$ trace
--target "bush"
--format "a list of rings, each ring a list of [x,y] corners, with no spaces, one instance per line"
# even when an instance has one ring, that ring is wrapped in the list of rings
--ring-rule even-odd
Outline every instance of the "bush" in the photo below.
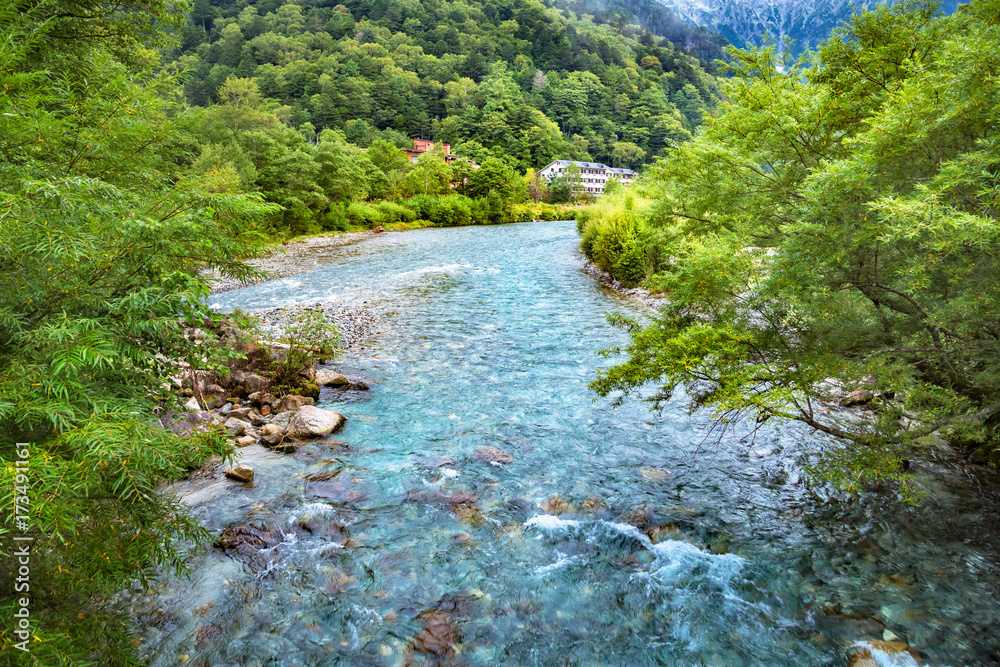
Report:
[[[659,270],[666,256],[664,246],[669,235],[648,225],[646,211],[648,202],[639,194],[619,191],[611,195],[606,195],[592,205],[577,212],[577,225],[581,238],[581,252],[599,268],[609,273],[625,286],[633,286],[642,282]]]
[[[403,202],[404,206],[410,209],[417,218],[428,220],[438,226],[461,226],[475,224],[478,219],[474,214],[474,200],[463,195],[454,194],[450,195],[416,195]]]
[[[322,216],[321,225],[323,231],[346,231],[350,225],[347,212],[347,207],[342,203],[336,203],[331,205],[328,211]]]

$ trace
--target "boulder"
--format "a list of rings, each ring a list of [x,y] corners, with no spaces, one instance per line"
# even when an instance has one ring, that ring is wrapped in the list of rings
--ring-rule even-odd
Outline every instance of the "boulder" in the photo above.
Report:
[[[220,408],[227,403],[221,395],[213,394],[208,394],[203,397],[207,409],[212,410]]]
[[[312,406],[316,402],[312,398],[300,396],[292,394],[289,394],[282,397],[276,407],[276,411],[280,413],[288,411],[296,411],[305,406]]]
[[[318,384],[322,386],[331,386],[338,387],[352,384],[351,381],[345,375],[329,370],[317,370],[315,379]]]
[[[255,443],[257,439],[255,436],[249,435],[244,435],[236,439],[236,444],[241,447],[249,446]]]
[[[274,395],[263,391],[260,391],[249,394],[248,399],[254,407],[270,406],[277,400]]]
[[[252,482],[254,478],[254,470],[248,466],[241,464],[232,469],[226,470],[224,474],[227,477],[236,481],[246,483]]]
[[[848,407],[867,404],[874,399],[874,394],[870,391],[859,387],[838,402],[843,407]]]
[[[223,424],[223,426],[231,435],[238,436],[242,435],[251,425],[247,422],[233,418],[228,418]]]
[[[369,386],[366,382],[362,381],[358,381],[350,384],[347,388],[358,391],[369,391]]]
[[[342,428],[346,421],[345,417],[339,413],[333,411],[321,409],[311,405],[303,405],[295,414],[288,425],[287,436],[300,439],[325,437]]]
[[[261,433],[266,436],[269,435],[280,434],[284,434],[285,429],[282,425],[274,423],[270,423],[264,425],[261,430]]]
[[[263,391],[268,383],[264,378],[254,373],[245,373],[241,383],[245,389],[246,392],[251,394]]]
[[[249,421],[248,416],[252,410],[252,408],[246,407],[240,408],[231,408],[226,414],[230,417],[238,419],[245,421]]]
[[[219,409],[219,413],[223,415],[229,415],[233,409],[233,403],[227,403]],[[236,415],[231,415],[234,416]]]
[[[280,432],[272,433],[265,434],[261,437],[261,441],[266,445],[272,447],[281,443],[284,437],[284,434]]]
[[[276,414],[272,417],[270,423],[279,426],[283,429],[287,428],[287,427],[295,413],[291,411]]]
[[[224,396],[227,395],[225,391],[222,387],[217,384],[211,384],[206,387],[205,391],[208,393]]]
[[[185,403],[185,407],[188,411],[195,412],[201,412],[201,407],[196,397],[192,397]]]

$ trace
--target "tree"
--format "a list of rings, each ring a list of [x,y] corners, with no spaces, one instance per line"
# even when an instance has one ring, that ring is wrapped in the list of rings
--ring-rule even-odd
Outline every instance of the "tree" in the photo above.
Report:
[[[645,151],[636,144],[628,142],[616,142],[613,147],[612,159],[615,166],[621,168],[633,168],[641,164],[645,157]]]
[[[542,177],[540,173],[534,170],[529,168],[523,177],[524,187],[527,194],[535,203],[547,199],[548,195],[548,184],[546,179]]]
[[[488,202],[490,222],[495,224],[510,221],[512,217],[511,209],[515,200],[517,175],[513,168],[506,162],[498,158],[490,157],[483,161],[479,169],[473,172],[466,187],[469,196],[484,199]]]
[[[449,191],[452,178],[451,171],[442,154],[436,151],[429,151],[419,156],[416,163],[412,164],[405,176],[405,187],[410,194],[444,194]]]
[[[820,49],[813,62],[793,63],[769,49],[734,52],[733,76],[724,83],[724,101],[700,135],[677,149],[653,172],[666,189],[656,213],[676,241],[663,252],[676,258],[673,270],[660,278],[671,300],[650,327],[616,319],[633,332],[625,362],[601,374],[594,386],[599,392],[632,391],[651,379],[659,384],[658,400],[667,400],[678,386],[689,386],[696,403],[710,406],[722,426],[737,420],[797,420],[849,444],[830,453],[819,474],[850,490],[872,479],[897,480],[911,498],[902,462],[909,444],[933,431],[974,448],[982,459],[996,461],[1000,410],[1000,240],[998,178],[1000,121],[992,110],[1000,103],[996,64],[1000,35],[995,25],[996,2],[973,1],[951,17],[935,17],[934,5],[907,3],[858,14]],[[820,406],[856,389],[852,400],[873,402],[877,419],[843,422]],[[917,418],[908,431],[899,420]]]
[[[256,198],[230,194],[221,172],[203,178],[186,173],[170,160],[183,117],[164,100],[176,94],[176,81],[166,74],[126,66],[106,54],[124,45],[139,46],[145,31],[163,17],[162,6],[142,16],[103,14],[105,5],[45,3],[47,11],[104,16],[90,24],[54,20],[40,24],[30,12],[0,9],[6,39],[0,40],[0,67],[5,73],[5,94],[0,97],[0,268],[0,478],[0,502],[12,509],[17,480],[13,463],[26,441],[30,460],[31,616],[45,621],[31,626],[31,664],[126,664],[133,660],[129,631],[109,600],[136,579],[147,586],[160,568],[182,568],[182,541],[206,539],[207,533],[180,503],[158,492],[162,481],[175,479],[211,455],[232,452],[219,435],[181,436],[163,427],[158,417],[181,406],[168,380],[182,361],[197,369],[221,362],[221,351],[196,346],[182,337],[183,323],[214,317],[203,301],[209,289],[199,269],[212,268],[245,280],[256,275],[241,262],[259,252],[261,238],[244,230],[246,222],[274,211]],[[0,584],[13,592],[17,560],[6,545],[0,557]],[[0,528],[4,546],[16,527],[8,511]],[[13,599],[5,594],[2,615],[9,620]],[[85,31],[77,42],[63,40],[78,28]]]

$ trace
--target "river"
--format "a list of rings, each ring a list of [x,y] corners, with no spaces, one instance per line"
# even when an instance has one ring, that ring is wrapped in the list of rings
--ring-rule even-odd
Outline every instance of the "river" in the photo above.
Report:
[[[607,311],[642,312],[582,272],[574,222],[423,230],[386,235],[313,258],[310,272],[211,297],[221,310],[324,302],[367,305],[383,315],[382,333],[373,343],[334,362],[335,369],[371,379],[372,392],[339,400],[324,392],[319,405],[343,412],[350,421],[334,440],[308,444],[294,454],[278,454],[255,444],[240,451],[257,473],[252,489],[220,478],[187,480],[170,487],[214,535],[236,522],[260,525],[278,541],[250,559],[212,548],[190,556],[190,578],[166,576],[155,591],[131,599],[144,657],[154,665],[370,665],[429,664],[506,665],[844,665],[854,642],[899,638],[932,665],[992,664],[1000,658],[999,486],[994,473],[966,467],[942,451],[932,450],[913,462],[912,475],[928,494],[917,507],[906,506],[889,491],[870,491],[855,500],[807,483],[803,466],[831,441],[792,424],[727,434],[720,442],[705,438],[705,414],[688,415],[679,395],[659,414],[637,399],[614,409],[586,387],[598,367],[611,363],[595,353],[626,338],[603,319]],[[917,664],[907,653],[891,657],[875,652],[882,664]],[[511,454],[509,462],[490,460],[486,446]]]

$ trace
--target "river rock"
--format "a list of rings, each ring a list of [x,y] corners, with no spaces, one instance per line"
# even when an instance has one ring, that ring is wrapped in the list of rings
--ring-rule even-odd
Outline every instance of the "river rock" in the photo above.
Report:
[[[196,397],[192,397],[185,403],[185,407],[188,411],[195,412],[201,412],[201,406],[198,401]]]
[[[219,548],[226,549],[237,549],[242,546],[248,546],[258,549],[273,546],[277,541],[274,535],[261,526],[237,525],[224,529],[213,545]]]
[[[239,408],[231,408],[226,414],[230,417],[238,419],[245,421],[249,421],[248,416],[252,410],[250,407],[243,407]]]
[[[903,641],[869,640],[855,644],[852,648],[857,649],[849,658],[848,663],[849,667],[877,667],[885,662],[876,659],[879,653],[888,654],[891,664],[910,665],[919,664],[919,654]]]
[[[254,373],[248,373],[244,375],[241,383],[247,393],[251,394],[261,392],[268,384],[264,378]]]
[[[315,381],[322,386],[333,386],[337,387],[351,384],[350,380],[344,375],[330,370],[318,370],[316,372]]]
[[[206,387],[205,391],[208,393],[225,396],[226,392],[222,387],[217,384],[211,384]]]
[[[294,438],[313,438],[324,437],[341,429],[346,421],[345,417],[341,414],[333,411],[321,409],[311,405],[303,405],[295,414],[288,426],[287,435]]]
[[[241,435],[252,426],[249,423],[235,418],[229,418],[224,422],[223,427],[232,435],[237,436]]]
[[[248,446],[254,444],[257,440],[256,436],[250,435],[244,435],[236,439],[236,444],[241,447]]]
[[[289,394],[282,397],[275,409],[280,413],[288,411],[294,412],[305,406],[312,406],[315,402],[313,398],[300,396],[292,394]]]
[[[867,404],[873,400],[874,396],[873,392],[859,387],[838,402],[843,407],[848,407]]]
[[[232,469],[226,470],[224,474],[229,478],[239,482],[246,483],[252,482],[254,478],[254,470],[248,466],[241,464]]]
[[[295,413],[291,411],[287,411],[285,412],[277,413],[271,417],[270,423],[278,425],[286,429]]]
[[[221,395],[215,394],[206,394],[204,397],[204,402],[207,409],[212,410],[220,408],[227,403]]]
[[[476,451],[475,456],[477,460],[488,462],[494,464],[506,464],[512,462],[514,457],[511,453],[495,447],[489,446],[480,449]]]
[[[258,407],[267,406],[270,410],[270,406],[276,402],[276,397],[272,394],[261,391],[260,391],[249,394],[248,399],[253,406]]]
[[[261,433],[264,435],[283,435],[285,431],[285,427],[278,423],[273,422],[264,425],[261,429]]]

